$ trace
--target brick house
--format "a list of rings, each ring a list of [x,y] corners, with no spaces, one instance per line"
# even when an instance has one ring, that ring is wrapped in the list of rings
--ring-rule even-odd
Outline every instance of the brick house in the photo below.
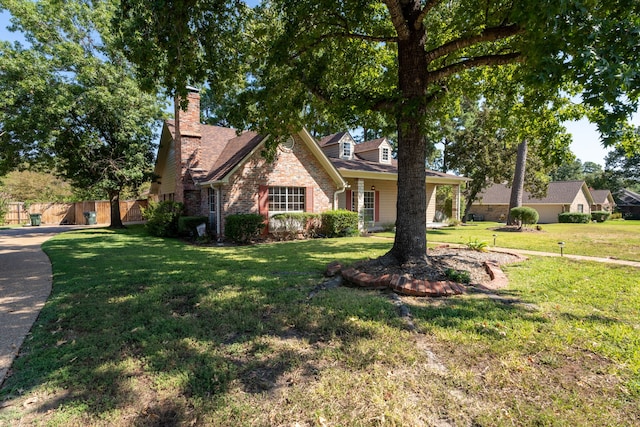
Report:
[[[267,218],[274,213],[299,211],[319,213],[332,209],[345,208],[360,212],[361,227],[372,227],[395,222],[397,169],[396,163],[391,157],[391,147],[385,138],[357,145],[347,132],[327,137],[318,142],[304,129],[292,135],[277,147],[275,159],[271,164],[260,154],[268,137],[249,131],[239,133],[234,129],[200,124],[200,96],[197,90],[189,90],[187,111],[178,111],[179,133],[178,137],[174,120],[168,120],[163,124],[155,171],[160,178],[151,185],[150,195],[153,200],[173,200],[185,203],[186,216],[208,216],[210,224],[219,236],[224,235],[224,219],[228,214],[245,213],[259,213]],[[429,171],[428,186],[429,213],[435,214],[435,183],[458,185],[467,179]]]
[[[558,181],[549,183],[547,194],[541,198],[534,198],[525,190],[522,206],[534,208],[539,214],[539,223],[558,223],[558,214],[565,212],[572,212],[591,213],[591,208],[594,203],[592,195],[584,181]],[[488,221],[503,221],[507,216],[511,189],[504,184],[494,184],[479,194],[469,213],[475,217]]]

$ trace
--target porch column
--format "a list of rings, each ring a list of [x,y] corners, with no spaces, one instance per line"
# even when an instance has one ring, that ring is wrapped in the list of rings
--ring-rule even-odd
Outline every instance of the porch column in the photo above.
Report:
[[[426,216],[425,220],[426,224],[434,223],[433,222],[435,218],[436,210],[436,188],[437,186],[433,184],[427,183],[426,188],[426,199],[427,203],[426,210]]]
[[[356,209],[355,209],[358,213],[358,227],[359,231],[364,231],[364,210],[363,212],[364,206],[364,179],[357,179],[357,186]]]
[[[460,206],[461,202],[460,193],[460,184],[455,184],[457,185],[453,185],[452,192],[452,218],[458,221],[460,220]]]

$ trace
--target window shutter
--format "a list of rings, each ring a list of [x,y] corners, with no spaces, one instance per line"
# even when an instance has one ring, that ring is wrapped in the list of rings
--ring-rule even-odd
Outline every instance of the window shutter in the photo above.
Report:
[[[314,212],[314,196],[313,187],[306,187],[305,190],[305,212],[309,212],[310,213]]]
[[[268,186],[259,185],[258,200],[258,206],[259,214],[263,216],[268,219],[269,207]]]
[[[379,194],[380,192],[379,191],[375,191],[375,193],[374,198],[375,196],[374,203],[374,222],[378,222],[379,221],[380,201]]]
[[[345,209],[349,211],[353,210],[352,209],[352,190],[346,190],[345,194],[346,202]]]

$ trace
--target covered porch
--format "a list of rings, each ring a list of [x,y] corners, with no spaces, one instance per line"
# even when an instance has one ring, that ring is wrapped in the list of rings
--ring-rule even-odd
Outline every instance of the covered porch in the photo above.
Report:
[[[397,175],[389,173],[362,173],[358,174],[353,171],[339,170],[349,185],[346,191],[338,195],[338,207],[359,213],[359,229],[371,231],[394,228],[396,219],[397,199]],[[446,226],[449,219],[460,220],[461,210],[461,186],[469,179],[427,170],[426,189],[426,198],[427,202],[425,222],[428,228],[434,228]],[[438,210],[436,195],[438,186],[450,186],[452,190],[451,216],[446,217],[443,212]]]

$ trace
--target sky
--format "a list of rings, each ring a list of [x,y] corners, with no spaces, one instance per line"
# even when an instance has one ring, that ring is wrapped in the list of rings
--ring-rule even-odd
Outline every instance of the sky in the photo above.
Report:
[[[596,126],[584,119],[579,121],[564,123],[568,130],[572,135],[573,141],[571,145],[571,150],[583,163],[589,161],[605,166],[605,158],[609,149],[605,149],[600,142],[600,136],[597,130]],[[20,35],[7,31],[10,15],[4,11],[0,13],[0,40],[5,41],[22,41],[24,40]],[[636,114],[632,120],[635,126],[640,126],[640,114]],[[258,2],[249,0],[247,3],[251,5]]]

